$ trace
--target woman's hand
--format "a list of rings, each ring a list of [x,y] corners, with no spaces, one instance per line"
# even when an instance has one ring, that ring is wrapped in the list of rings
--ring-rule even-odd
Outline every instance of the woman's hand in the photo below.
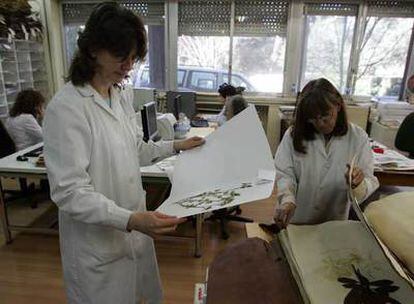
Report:
[[[351,188],[354,189],[359,186],[364,179],[364,177],[365,177],[363,172],[360,168],[355,166],[353,169],[352,173],[351,182]],[[349,184],[349,179],[350,165],[347,165],[347,170],[345,174],[345,176],[347,184]]]
[[[176,141],[174,141],[174,148],[176,151],[193,149],[194,148],[202,145],[206,142],[205,141],[202,137],[195,136],[184,140]]]
[[[274,216],[274,220],[275,222],[281,229],[286,228],[295,212],[296,206],[293,202],[286,202],[281,205],[277,205]]]
[[[175,230],[178,224],[185,222],[187,218],[178,218],[173,216],[169,216],[158,212],[146,211],[148,212],[135,212],[130,216],[127,227],[127,230],[136,230],[153,237],[160,234],[164,234]]]

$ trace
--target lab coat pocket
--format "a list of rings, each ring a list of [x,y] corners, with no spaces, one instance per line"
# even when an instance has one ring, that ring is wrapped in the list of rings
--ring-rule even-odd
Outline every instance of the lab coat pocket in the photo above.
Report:
[[[97,226],[91,226],[86,232],[86,239],[89,244],[91,253],[97,260],[100,264],[105,264],[118,259],[126,255],[127,249],[127,244],[124,232],[115,229],[110,227],[105,227],[95,225]]]

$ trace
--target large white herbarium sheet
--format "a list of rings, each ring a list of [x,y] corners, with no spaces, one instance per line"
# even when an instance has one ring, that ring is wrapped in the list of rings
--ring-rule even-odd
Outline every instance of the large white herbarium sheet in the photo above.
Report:
[[[205,138],[206,142],[203,146],[189,151],[185,151],[179,155],[175,164],[172,181],[172,187],[170,197],[157,210],[163,213],[183,217],[207,212],[269,197],[271,195],[275,178],[275,170],[271,151],[262,125],[256,111],[255,107],[251,105],[215,131]]]

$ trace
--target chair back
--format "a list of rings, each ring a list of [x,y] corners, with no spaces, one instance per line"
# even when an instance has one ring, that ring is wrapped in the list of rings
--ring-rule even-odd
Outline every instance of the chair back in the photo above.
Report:
[[[167,112],[171,113],[175,113],[174,100],[179,94],[181,99],[180,106],[180,112],[184,113],[189,119],[191,119],[195,116],[196,112],[196,93],[191,91],[168,91],[166,97],[167,95]]]
[[[407,116],[401,124],[396,135],[395,142],[395,147],[400,150],[403,151],[408,152],[410,158],[414,158],[414,112]]]
[[[0,158],[6,157],[7,156],[16,152],[16,147],[14,142],[7,131],[2,121],[0,119]]]

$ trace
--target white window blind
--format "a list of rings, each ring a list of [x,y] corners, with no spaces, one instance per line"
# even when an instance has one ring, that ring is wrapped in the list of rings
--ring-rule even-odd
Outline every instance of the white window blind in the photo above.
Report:
[[[389,17],[414,17],[414,1],[367,1],[368,7],[368,16]]]
[[[234,36],[273,36],[277,35],[282,36],[286,36],[286,32],[289,6],[289,1],[262,1],[258,0],[254,1],[242,0],[235,0],[235,17]]]
[[[164,24],[164,1],[118,1],[121,5],[135,12],[135,13],[143,18],[145,24],[150,25]],[[62,1],[63,20],[64,24],[85,24],[87,19],[92,11],[95,5],[102,2],[100,1],[93,2],[89,1],[80,2],[70,1]]]
[[[196,0],[190,1],[180,1],[178,8],[178,29],[179,35],[198,36],[226,36],[230,35],[231,3],[230,1],[222,0],[210,1]]]
[[[304,13],[307,15],[327,15],[336,16],[340,15],[345,16],[356,16],[358,11],[358,4],[342,3],[335,1],[331,2],[317,3],[306,3],[304,7]]]

